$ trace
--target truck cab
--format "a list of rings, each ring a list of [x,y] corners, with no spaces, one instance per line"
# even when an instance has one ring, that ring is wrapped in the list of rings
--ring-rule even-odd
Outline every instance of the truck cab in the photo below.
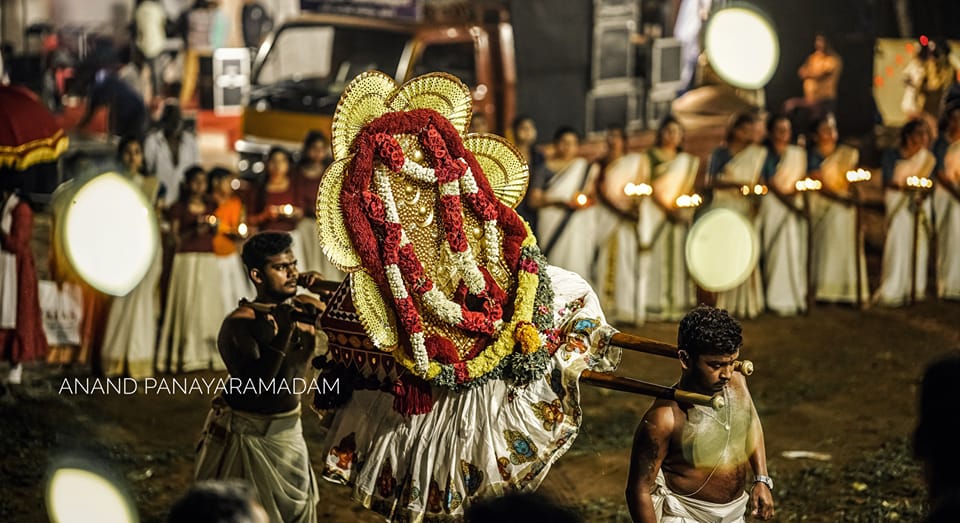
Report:
[[[484,114],[491,131],[503,131],[513,119],[515,110],[515,70],[513,30],[503,9],[457,20],[429,20],[406,22],[330,14],[308,14],[286,22],[273,32],[260,48],[252,68],[250,99],[243,113],[242,138],[234,145],[240,156],[238,168],[242,177],[259,178],[265,170],[265,155],[270,147],[279,145],[296,152],[308,131],[319,130],[329,137],[332,116],[344,88],[358,74],[372,69],[391,74],[398,83],[429,72],[441,71],[453,74],[470,86],[474,102],[474,114]]]

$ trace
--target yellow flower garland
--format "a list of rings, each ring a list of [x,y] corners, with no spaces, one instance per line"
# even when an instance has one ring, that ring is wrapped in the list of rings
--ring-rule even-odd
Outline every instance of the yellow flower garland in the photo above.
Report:
[[[533,324],[525,322],[521,322],[517,327],[514,336],[521,345],[521,349],[524,354],[529,354],[539,349],[541,345],[539,333]]]

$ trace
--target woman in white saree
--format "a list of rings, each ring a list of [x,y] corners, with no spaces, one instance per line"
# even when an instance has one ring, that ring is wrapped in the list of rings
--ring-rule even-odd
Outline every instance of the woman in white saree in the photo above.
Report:
[[[685,256],[686,236],[693,217],[693,208],[678,208],[677,201],[680,196],[693,194],[700,159],[680,150],[684,135],[683,129],[677,121],[671,117],[664,120],[659,127],[655,144],[644,156],[643,168],[650,173],[652,194],[648,205],[641,208],[641,228],[643,240],[650,246],[650,258],[647,314],[650,319],[665,321],[678,321],[696,302],[695,288],[687,270]]]
[[[755,224],[757,213],[755,199],[751,197],[752,191],[745,197],[742,191],[743,186],[752,188],[760,182],[760,176],[767,154],[766,148],[758,145],[763,133],[763,127],[756,115],[749,113],[742,113],[735,119],[728,132],[726,145],[719,147],[712,153],[708,169],[710,184],[713,191],[712,208],[722,207],[734,210]],[[731,290],[719,293],[716,306],[727,310],[736,316],[743,318],[754,318],[764,310],[764,296],[759,268],[756,268],[743,284]]]
[[[646,305],[645,297],[650,263],[648,251],[638,247],[638,234],[643,235],[638,226],[638,205],[642,207],[646,201],[626,192],[628,184],[650,183],[649,170],[642,170],[642,153],[625,153],[626,137],[623,128],[615,127],[607,130],[607,155],[600,161],[595,193],[600,204],[597,208],[596,221],[597,253],[594,268],[596,287],[604,309],[613,322],[638,326],[644,322]]]
[[[936,271],[937,277],[937,297],[947,299],[960,300],[960,105],[954,105],[946,110],[944,130],[939,141],[942,147],[935,147],[934,151],[938,161],[933,201],[937,249]]]
[[[930,130],[924,121],[917,119],[908,122],[901,130],[899,148],[887,150],[883,159],[884,195],[887,231],[884,247],[881,282],[875,298],[880,305],[896,307],[908,304],[917,299],[923,299],[926,294],[929,241],[932,207],[928,190],[910,188],[907,180],[913,178],[928,179],[932,174],[937,160],[929,150]]]
[[[811,253],[811,276],[817,301],[863,304],[868,299],[868,285],[862,235],[858,229],[857,203],[846,175],[848,171],[856,168],[859,160],[859,152],[850,146],[839,145],[835,119],[830,114],[815,123],[813,145],[808,152],[807,167],[809,176],[822,182],[822,189],[809,196],[810,206],[810,223],[813,239]]]
[[[785,115],[771,118],[768,128],[768,154],[763,173],[770,195],[762,199],[760,207],[760,234],[762,242],[762,262],[766,304],[769,309],[780,316],[790,316],[805,312],[807,295],[807,223],[802,201],[795,184],[806,176],[806,153],[801,147],[791,144],[792,133],[791,122]]]
[[[101,354],[101,367],[107,377],[128,376],[138,380],[153,376],[159,306],[159,286],[162,266],[161,253],[158,247],[149,269],[139,284],[126,295],[114,298],[109,309]],[[121,141],[118,150],[124,174],[132,179],[142,190],[148,201],[153,205],[157,205],[159,184],[157,177],[147,177],[142,174],[143,160],[142,143],[137,139],[128,138]]]
[[[596,243],[595,234],[596,207],[591,204],[595,201],[592,189],[597,170],[591,170],[588,160],[578,156],[579,136],[573,128],[560,128],[554,136],[555,156],[546,162],[544,173],[539,177],[542,184],[535,182],[530,189],[529,206],[538,211],[537,240],[543,252],[552,264],[574,272],[590,281]]]

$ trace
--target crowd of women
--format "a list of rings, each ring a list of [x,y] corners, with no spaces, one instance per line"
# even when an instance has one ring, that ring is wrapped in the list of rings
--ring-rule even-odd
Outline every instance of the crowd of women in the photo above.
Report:
[[[669,116],[658,128],[653,146],[641,152],[629,152],[623,129],[608,130],[605,156],[593,163],[579,156],[579,135],[569,127],[556,131],[549,160],[535,147],[537,132],[533,120],[523,116],[513,123],[512,138],[531,166],[530,187],[518,211],[528,220],[551,263],[579,273],[595,286],[612,321],[637,325],[649,320],[676,320],[699,301],[712,300],[740,317],[751,318],[767,310],[779,315],[801,314],[815,302],[901,306],[926,297],[928,272],[935,274],[935,294],[940,298],[960,300],[960,105],[945,109],[935,130],[922,118],[909,121],[901,130],[899,144],[884,153],[882,164],[886,233],[879,287],[870,294],[860,213],[863,200],[858,149],[841,144],[832,114],[819,118],[806,137],[810,147],[797,146],[790,119],[778,115],[765,120],[750,112],[735,117],[722,144],[711,153],[702,179],[699,158],[683,151],[684,128]],[[15,315],[6,307],[0,334],[12,366],[8,382],[20,381],[21,362],[43,356],[53,364],[88,363],[107,376],[149,377],[155,373],[224,369],[216,345],[220,321],[252,289],[238,255],[238,245],[257,229],[292,232],[294,253],[302,270],[316,270],[332,281],[345,276],[328,262],[316,240],[315,200],[321,177],[330,160],[329,145],[321,132],[309,132],[295,165],[291,153],[278,147],[268,153],[264,181],[252,184],[222,166],[208,171],[199,165],[196,143],[172,105],[146,140],[124,139],[118,149],[118,165],[156,206],[162,245],[142,282],[126,296],[109,298],[84,285],[68,267],[54,237],[50,263],[53,279],[83,288],[80,345],[46,347],[44,337],[30,335],[42,324],[36,294],[18,302]],[[735,211],[754,227],[760,240],[760,262],[739,287],[713,295],[698,292],[686,266],[685,243],[692,224],[710,210],[721,207]],[[18,273],[35,272],[29,258],[30,208],[6,189],[0,215],[0,238]],[[70,186],[83,182],[82,175],[58,188],[52,203],[55,221],[71,195]]]
[[[295,237],[294,252],[301,270],[316,270],[333,280],[345,276],[328,262],[316,240],[316,196],[323,171],[330,161],[329,143],[321,132],[309,132],[295,164],[291,152],[278,147],[268,151],[264,181],[242,180],[230,169],[217,167],[208,170],[199,165],[195,139],[184,128],[174,105],[160,120],[158,130],[144,139],[124,138],[118,146],[116,169],[130,179],[156,208],[157,224],[162,244],[142,281],[124,297],[109,297],[84,284],[67,263],[58,238],[52,238],[50,258],[51,277],[59,284],[69,283],[79,289],[79,344],[48,346],[43,334],[43,316],[35,292],[20,301],[25,313],[3,324],[0,339],[11,345],[5,352],[12,366],[7,382],[18,383],[22,380],[22,362],[45,357],[49,364],[87,365],[106,376],[129,376],[140,380],[158,373],[225,369],[216,345],[221,321],[244,298],[253,298],[253,290],[237,250],[245,237],[262,230],[288,231]],[[21,260],[32,260],[29,245],[32,229],[32,212],[27,204],[20,205],[13,191],[5,191],[1,209],[14,234],[8,241]],[[54,222],[61,219],[75,187],[104,170],[80,168],[67,162],[75,177],[57,189],[51,203]],[[36,286],[36,272],[34,268],[30,278]]]
[[[642,152],[627,152],[623,129],[608,129],[606,155],[593,164],[578,156],[578,134],[567,127],[556,132],[552,159],[545,162],[527,152],[533,172],[527,200],[520,210],[534,226],[544,252],[554,264],[573,270],[590,280],[602,298],[607,316],[620,323],[637,325],[647,320],[676,320],[699,300],[709,300],[743,318],[752,318],[767,310],[782,316],[804,313],[814,302],[844,303],[856,306],[903,306],[926,298],[929,273],[935,274],[935,291],[937,298],[960,299],[960,106],[946,107],[935,130],[920,117],[902,127],[898,144],[883,154],[882,171],[886,232],[879,287],[869,292],[861,211],[865,198],[860,185],[871,178],[860,168],[859,150],[840,143],[835,119],[830,113],[818,119],[804,138],[810,147],[799,146],[790,119],[784,116],[760,117],[752,112],[735,116],[723,143],[711,153],[703,179],[698,178],[699,159],[683,151],[684,129],[670,116],[659,126],[653,146]],[[716,207],[733,210],[751,223],[760,241],[759,264],[741,285],[715,295],[699,293],[688,273],[684,244],[692,223]],[[530,151],[525,139],[533,122],[522,117],[513,128],[521,151]]]

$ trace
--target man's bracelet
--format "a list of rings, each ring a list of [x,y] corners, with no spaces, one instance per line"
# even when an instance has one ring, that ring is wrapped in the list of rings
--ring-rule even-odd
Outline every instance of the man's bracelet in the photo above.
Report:
[[[774,483],[771,477],[763,475],[755,475],[754,483],[762,483],[767,486],[767,487],[772,493],[774,489]]]

